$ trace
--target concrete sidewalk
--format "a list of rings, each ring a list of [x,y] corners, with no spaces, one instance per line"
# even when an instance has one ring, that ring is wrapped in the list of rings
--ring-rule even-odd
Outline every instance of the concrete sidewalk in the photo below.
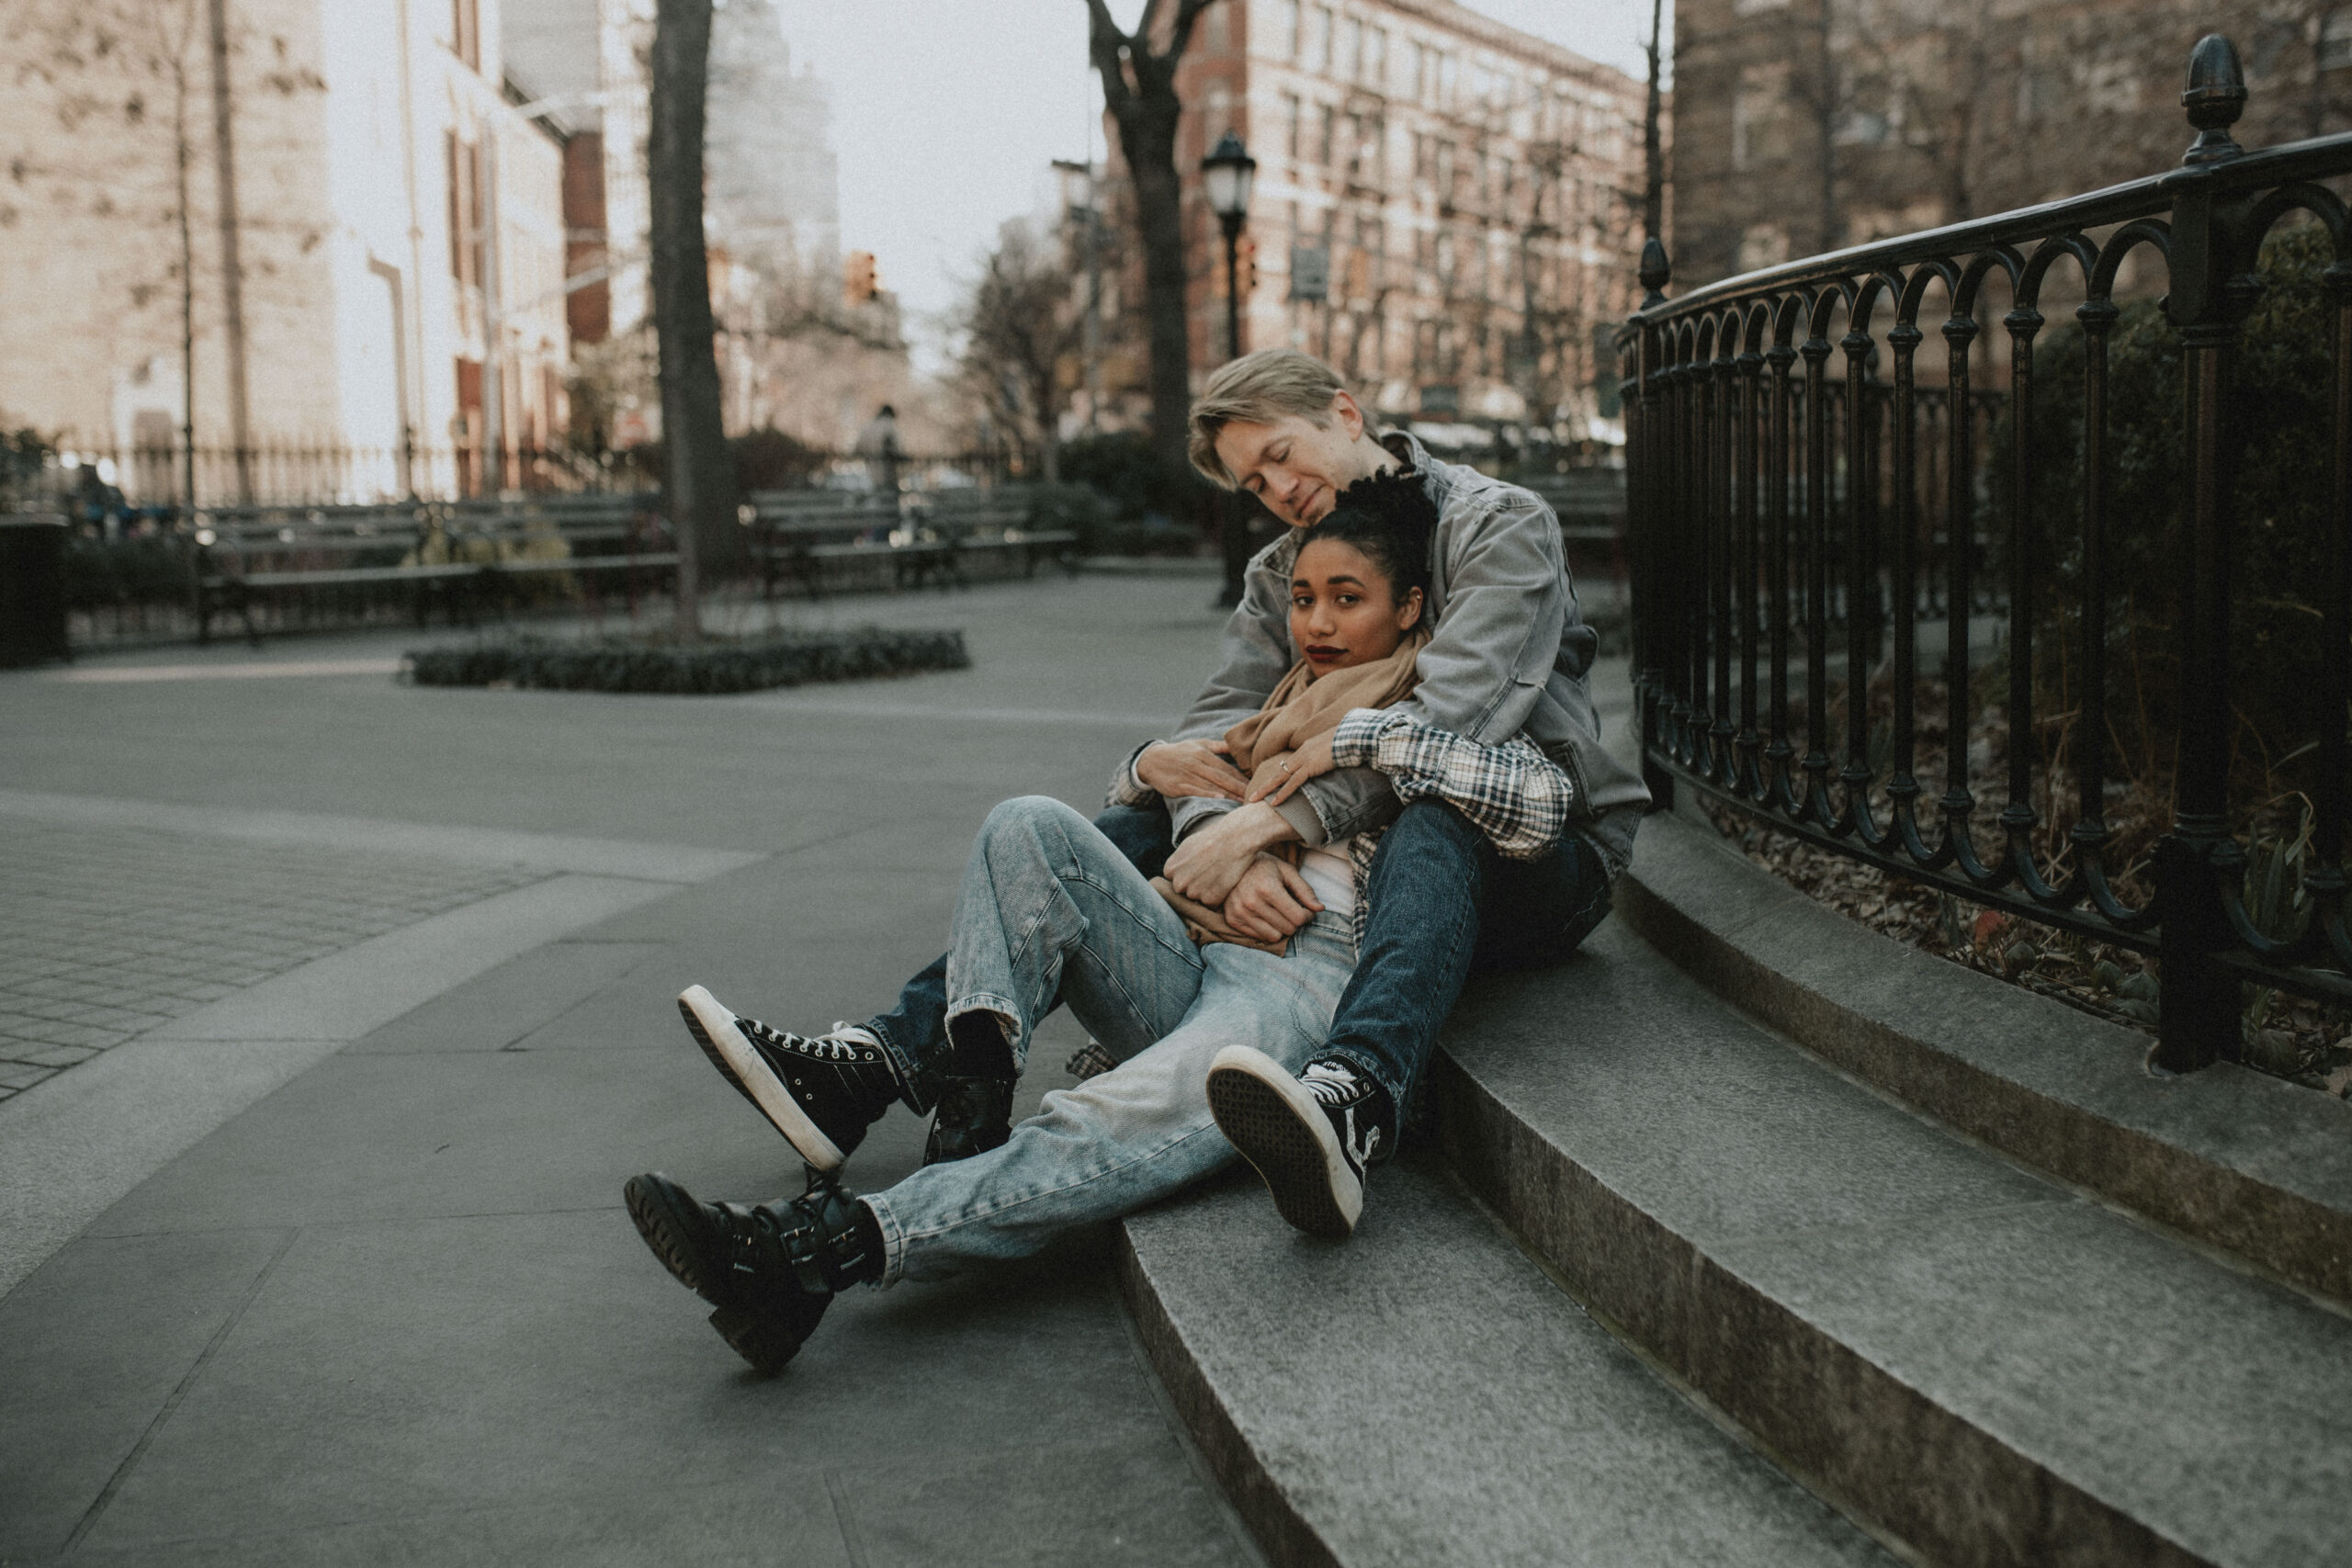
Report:
[[[412,690],[370,671],[415,638],[379,636],[131,656],[0,680],[0,843],[39,852],[44,882],[8,906],[27,942],[0,931],[0,996],[64,993],[26,1016],[90,1031],[0,1107],[0,1562],[1250,1563],[1255,1553],[1181,1439],[1114,1294],[1100,1237],[966,1284],[851,1293],[780,1380],[753,1380],[640,1245],[617,1202],[627,1175],[659,1167],[709,1195],[762,1197],[797,1184],[797,1161],[713,1074],[679,1027],[670,998],[694,980],[760,1016],[803,1029],[872,1012],[938,948],[970,834],[999,798],[1044,792],[1091,809],[1114,761],[1179,712],[1215,654],[1203,581],[1090,578],[794,613],[797,619],[967,627],[972,671],[714,700]],[[893,1116],[852,1162],[854,1185],[887,1186],[920,1159],[921,1126]],[[68,901],[90,950],[66,987],[37,939]],[[1043,1032],[1024,1093],[1032,1104],[1083,1036],[1059,1018]]]

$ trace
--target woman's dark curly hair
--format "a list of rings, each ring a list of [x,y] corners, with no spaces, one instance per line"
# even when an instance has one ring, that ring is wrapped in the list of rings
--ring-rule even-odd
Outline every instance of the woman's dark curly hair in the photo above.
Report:
[[[1414,588],[1421,589],[1426,602],[1431,587],[1431,541],[1439,516],[1419,476],[1409,470],[1391,470],[1358,480],[1339,493],[1331,512],[1302,533],[1300,549],[1322,539],[1348,543],[1363,552],[1390,581],[1395,598],[1401,604]]]

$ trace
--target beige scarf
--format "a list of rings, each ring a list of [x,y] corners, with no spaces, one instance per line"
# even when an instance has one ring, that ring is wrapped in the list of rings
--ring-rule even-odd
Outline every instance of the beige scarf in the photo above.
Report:
[[[1316,677],[1306,660],[1295,664],[1275,688],[1260,712],[1229,729],[1225,736],[1233,761],[1255,783],[1279,774],[1299,746],[1335,730],[1347,713],[1358,708],[1385,708],[1408,695],[1418,682],[1417,655],[1429,639],[1429,633],[1416,628],[1386,658]],[[1152,878],[1152,886],[1185,922],[1188,935],[1200,946],[1223,941],[1282,956],[1288,942],[1265,942],[1238,931],[1227,922],[1221,907],[1205,906],[1182,896],[1163,876]],[[1296,864],[1298,846],[1294,842],[1277,851]]]

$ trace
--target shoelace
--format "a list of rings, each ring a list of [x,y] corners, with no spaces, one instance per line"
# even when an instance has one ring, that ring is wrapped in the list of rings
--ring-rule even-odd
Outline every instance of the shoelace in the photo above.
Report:
[[[738,1017],[738,1025],[763,1042],[775,1048],[828,1060],[843,1061],[855,1059],[865,1047],[856,1041],[840,1038],[837,1034],[806,1037],[777,1030],[752,1019]],[[850,1026],[838,1020],[833,1027],[837,1032]]]
[[[1363,1083],[1354,1073],[1344,1067],[1318,1063],[1308,1066],[1300,1076],[1301,1084],[1320,1102],[1330,1107],[1340,1107],[1363,1093]]]

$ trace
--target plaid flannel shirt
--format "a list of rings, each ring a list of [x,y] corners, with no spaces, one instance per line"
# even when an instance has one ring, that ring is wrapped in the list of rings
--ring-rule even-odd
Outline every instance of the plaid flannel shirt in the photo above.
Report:
[[[1539,858],[1559,843],[1577,804],[1571,776],[1521,734],[1491,747],[1435,728],[1393,708],[1351,710],[1341,721],[1333,737],[1333,758],[1340,767],[1369,767],[1384,774],[1401,802],[1435,798],[1453,806],[1484,833],[1504,858],[1526,862]],[[1360,952],[1369,908],[1368,882],[1371,863],[1385,829],[1372,828],[1351,837],[1349,853],[1354,886],[1353,938]],[[1159,797],[1135,777],[1131,760],[1114,769],[1107,803],[1140,807]]]

